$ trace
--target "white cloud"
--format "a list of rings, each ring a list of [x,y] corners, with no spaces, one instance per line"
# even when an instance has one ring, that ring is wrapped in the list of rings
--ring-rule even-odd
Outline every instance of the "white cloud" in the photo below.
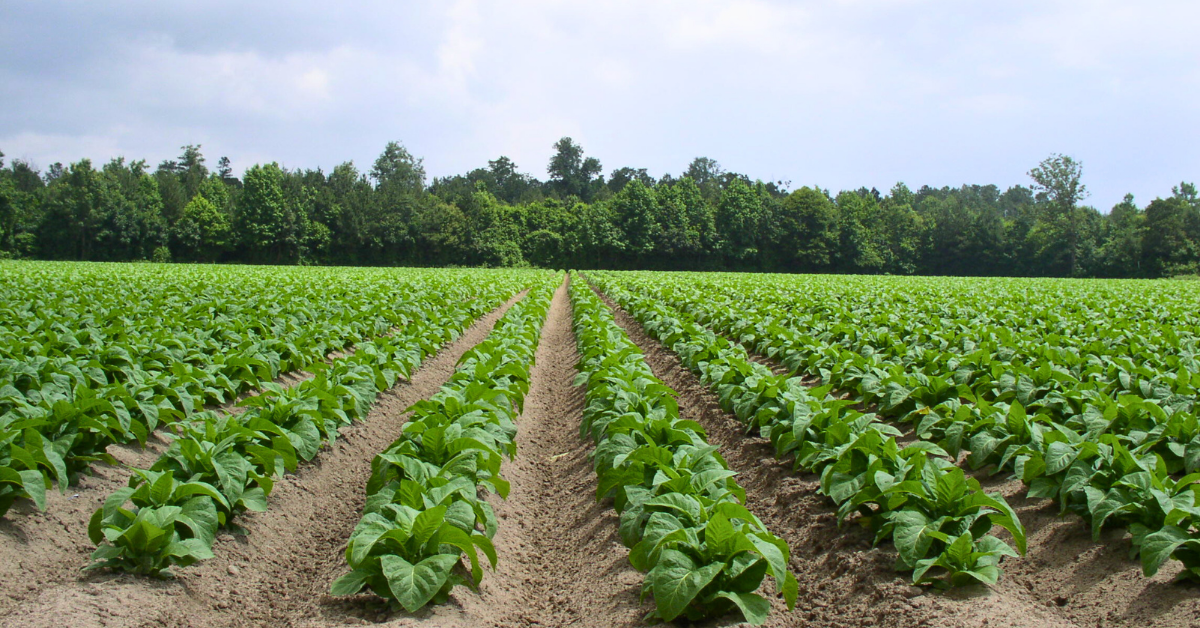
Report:
[[[313,2],[246,8],[235,2],[199,10],[155,4],[125,8],[92,8],[77,18],[73,3],[34,24],[37,14],[19,15],[0,29],[1,148],[11,155],[32,150],[41,162],[123,154],[155,160],[176,155],[183,143],[202,142],[208,155],[229,154],[240,167],[261,159],[327,169],[346,158],[368,164],[389,139],[403,140],[435,176],[462,172],[506,153],[527,171],[542,177],[553,141],[570,134],[609,168],[628,165],[678,173],[697,153],[716,158],[734,170],[836,188],[887,187],[901,178],[914,186],[1023,182],[1028,168],[1051,151],[1072,153],[1105,178],[1088,182],[1102,207],[1130,190],[1147,199],[1200,170],[1191,104],[1200,93],[1200,42],[1189,31],[1200,18],[1200,4],[1185,0],[1059,0],[980,4],[935,0],[674,0],[583,3],[566,0],[457,1],[355,4],[330,15],[327,5]]]

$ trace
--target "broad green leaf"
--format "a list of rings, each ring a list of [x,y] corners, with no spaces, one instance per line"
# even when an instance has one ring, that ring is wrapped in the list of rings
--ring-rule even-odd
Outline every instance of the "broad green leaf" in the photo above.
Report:
[[[460,561],[458,555],[438,554],[427,558],[414,565],[398,556],[390,555],[381,557],[381,568],[393,596],[408,612],[414,613],[425,605],[445,583],[450,574],[452,567]]]
[[[662,551],[658,565],[648,574],[647,579],[655,599],[659,615],[666,621],[671,621],[680,615],[702,589],[710,583],[724,568],[724,563],[714,563],[700,567],[685,554],[672,549]]]

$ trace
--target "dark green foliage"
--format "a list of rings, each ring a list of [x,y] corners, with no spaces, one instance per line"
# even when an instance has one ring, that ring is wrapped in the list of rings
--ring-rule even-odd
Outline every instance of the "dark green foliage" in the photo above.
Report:
[[[502,458],[516,455],[516,422],[529,387],[534,354],[559,276],[544,274],[535,277],[529,294],[505,314],[488,337],[461,357],[455,374],[435,395],[414,405],[400,437],[373,459],[363,516],[351,536],[344,555],[351,571],[331,584],[332,595],[353,595],[366,588],[414,613],[428,603],[443,603],[454,586],[465,585],[477,589],[483,575],[479,553],[495,568],[497,556],[491,540],[499,523],[485,494],[507,497],[510,485],[499,474]]]
[[[655,378],[639,350],[614,321],[611,312],[581,278],[570,286],[577,342],[581,356],[576,383],[586,385],[586,401],[579,433],[597,443],[592,458],[597,477],[596,500],[610,498],[619,515],[619,536],[630,551],[629,562],[645,575],[641,594],[654,597],[656,609],[646,617],[652,621],[697,620],[724,615],[736,609],[752,625],[765,623],[770,603],[757,592],[768,574],[790,610],[796,603],[798,583],[788,568],[789,547],[744,506],[746,495],[716,447],[708,444],[704,430],[697,422],[681,418],[673,390]]]
[[[496,307],[526,284],[525,278],[514,275],[452,285],[433,280],[430,291],[382,305],[392,319],[368,337],[358,336],[353,352],[324,363],[325,350],[334,348],[320,341],[313,347],[318,353],[301,362],[316,375],[289,389],[270,382],[262,385],[260,393],[239,402],[248,409],[240,413],[201,411],[185,416],[175,411],[172,443],[148,470],[135,469],[128,488],[116,491],[94,515],[88,532],[97,545],[92,566],[156,575],[173,565],[184,566],[212,556],[211,548],[217,529],[232,526],[234,518],[247,511],[263,512],[276,479],[315,458],[326,444],[335,441],[341,428],[365,418],[378,394],[412,373],[427,356],[458,335],[477,317]],[[0,462],[26,479],[23,470],[47,460],[45,453],[60,451],[28,428],[19,447],[14,440],[1,455]],[[439,453],[451,457],[488,437],[470,430],[464,434],[442,427]],[[525,364],[524,357],[506,354],[478,369],[500,376],[507,372],[498,363]],[[473,540],[462,533],[433,529],[434,548],[462,537],[470,549]],[[0,474],[0,488],[13,492],[13,473]],[[62,461],[52,461],[61,488],[66,486]],[[492,467],[473,459],[473,468],[493,472],[499,468],[498,454]],[[423,532],[411,551],[416,552],[431,538]],[[21,484],[27,497],[37,500],[36,487]],[[498,486],[501,481],[485,476],[480,479]],[[523,336],[535,344],[537,333]],[[449,460],[438,459],[439,464],[451,468]],[[402,565],[382,565],[385,572]],[[147,428],[143,428],[138,439],[144,441]],[[87,424],[77,419],[81,431]]]
[[[625,278],[602,274],[594,276],[595,284],[635,316],[650,335],[668,345],[718,396],[723,407],[773,442],[780,456],[794,456],[796,468],[821,475],[821,492],[837,503],[839,522],[853,514],[876,533],[876,542],[892,540],[898,551],[897,569],[913,570],[913,582],[948,586],[973,582],[996,583],[1000,559],[1025,550],[1025,532],[1011,508],[998,494],[985,494],[977,481],[952,464],[946,451],[930,442],[901,447],[896,440],[900,430],[847,407],[853,402],[829,398],[827,388],[809,390],[795,377],[775,374],[764,365],[752,362],[746,349],[697,323],[686,313],[623,287]],[[709,315],[706,303],[696,303],[709,320],[720,316],[752,318],[756,309],[722,309]],[[990,534],[993,526],[1003,527],[1013,535],[1017,551]],[[677,284],[672,288],[679,301],[690,304],[696,293]]]
[[[0,168],[0,258],[238,262],[283,264],[535,266],[584,268],[1004,276],[1161,277],[1200,272],[1200,203],[1193,185],[1185,183],[1141,209],[1129,195],[1106,215],[1079,203],[1087,195],[1078,161],[1055,154],[1030,171],[1032,185],[1001,190],[990,184],[913,191],[900,182],[885,195],[867,188],[834,194],[813,186],[787,193],[778,182],[762,182],[724,169],[713,159],[698,156],[678,178],[668,174],[656,180],[645,169],[622,167],[605,180],[600,162],[569,137],[554,144],[546,183],[522,172],[504,155],[466,174],[437,178],[427,187],[423,163],[398,142],[389,142],[367,175],[347,161],[327,174],[320,170],[287,170],[275,164],[251,166],[239,181],[226,157],[211,174],[198,146],[190,145],[149,174],[144,163],[116,159],[98,171],[86,159],[68,166],[53,164],[44,175],[18,159]]]

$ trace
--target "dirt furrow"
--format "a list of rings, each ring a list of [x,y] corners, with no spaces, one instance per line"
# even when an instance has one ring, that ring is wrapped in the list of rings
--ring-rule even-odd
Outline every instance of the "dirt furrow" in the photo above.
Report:
[[[989,477],[985,470],[968,471],[980,480],[985,490],[1000,492],[1017,513],[1028,533],[1028,551],[1025,556],[1005,561],[1003,578],[996,588],[1035,604],[1054,609],[1056,616],[1083,626],[1112,626],[1134,628],[1173,628],[1179,626],[1200,627],[1200,586],[1172,582],[1183,567],[1179,562],[1169,562],[1152,578],[1144,577],[1138,560],[1129,558],[1131,544],[1128,532],[1122,529],[1103,529],[1099,542],[1094,540],[1086,522],[1072,514],[1060,515],[1058,505],[1052,500],[1026,497],[1026,484],[1007,473]],[[775,360],[759,355],[746,346],[750,359],[770,367],[777,375],[788,371]],[[906,433],[902,441],[915,439],[911,425],[896,425]],[[821,385],[820,379],[806,375],[803,382],[810,386]],[[864,412],[876,411],[874,407],[859,407]],[[964,592],[951,592],[947,596],[961,596]],[[848,391],[834,393],[848,398]],[[990,597],[979,605],[991,605]]]
[[[94,548],[87,536],[87,525],[92,514],[113,491],[126,486],[131,474],[123,467],[97,463],[90,468],[90,475],[81,475],[76,484],[61,493],[57,487],[47,492],[46,512],[40,512],[28,501],[18,502],[7,516],[0,520],[0,584],[0,614],[8,612],[38,590],[50,584],[74,580]],[[145,449],[135,445],[109,445],[106,451],[123,464],[142,469],[152,465],[171,443],[159,430],[149,434]],[[295,370],[279,374],[272,382],[290,388],[316,376],[309,371]],[[236,399],[222,403],[206,405],[204,409],[235,413],[245,411],[237,402],[260,393],[260,388],[237,395]],[[329,352],[325,358],[326,363],[353,352],[354,347]]]
[[[19,564],[11,574],[1,574],[10,603],[0,618],[0,626],[283,626],[322,620],[326,615],[354,620],[340,604],[326,596],[329,583],[345,569],[342,554],[347,538],[360,517],[372,457],[396,438],[412,403],[431,395],[450,377],[460,356],[486,337],[497,320],[521,295],[479,320],[458,339],[424,362],[411,379],[381,394],[365,421],[343,429],[339,439],[310,463],[276,483],[266,513],[251,513],[238,520],[249,535],[220,534],[214,547],[215,559],[180,570],[177,578],[162,582],[127,575],[79,573],[92,549],[86,535],[87,520],[99,500],[125,481],[120,479],[111,488],[87,486],[99,496],[69,511],[53,511],[55,522],[4,545],[18,562],[36,539],[52,537],[58,560]],[[7,582],[23,588],[13,596]],[[372,608],[350,609],[361,614]]]
[[[537,350],[530,388],[519,423],[517,458],[505,463],[501,471],[513,486],[507,499],[493,501],[501,524],[495,538],[499,564],[495,573],[486,573],[479,595],[459,587],[449,603],[415,618],[401,618],[397,625],[452,627],[586,627],[641,626],[645,610],[637,601],[642,576],[627,563],[627,552],[617,536],[617,515],[594,500],[595,478],[588,455],[592,444],[577,435],[583,404],[583,388],[571,386],[578,357],[571,325],[571,311],[565,283],[556,293]]]
[[[654,374],[679,393],[680,414],[697,421],[707,430],[709,442],[718,447],[747,493],[747,505],[775,534],[787,541],[792,552],[791,566],[799,580],[799,601],[795,611],[789,613],[779,597],[772,600],[772,612],[766,626],[806,626],[839,627],[877,626],[900,628],[934,626],[960,628],[988,625],[1068,628],[1075,626],[1052,609],[1037,604],[1011,582],[996,589],[977,587],[940,595],[909,585],[907,578],[893,570],[895,552],[889,547],[871,547],[872,535],[849,524],[839,529],[832,501],[817,493],[819,478],[813,475],[797,475],[788,463],[777,460],[768,440],[746,434],[743,424],[720,408],[717,398],[679,360],[675,354],[644,332],[638,321],[606,297],[602,297],[615,312],[617,322],[645,354]]]

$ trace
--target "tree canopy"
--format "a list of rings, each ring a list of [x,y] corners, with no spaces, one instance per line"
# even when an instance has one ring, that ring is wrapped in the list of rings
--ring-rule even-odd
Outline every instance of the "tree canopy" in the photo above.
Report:
[[[567,136],[554,143],[544,182],[524,172],[504,155],[464,174],[437,178],[427,185],[423,162],[398,142],[389,142],[366,174],[350,161],[330,170],[289,170],[275,163],[250,165],[239,179],[226,156],[210,171],[200,145],[181,146],[181,154],[151,169],[145,162],[116,158],[99,167],[85,159],[40,170],[25,160],[0,158],[0,256],[51,259],[382,265],[475,265],[915,274],[1152,277],[1200,272],[1200,199],[1195,185],[1185,182],[1142,207],[1129,195],[1105,214],[1088,205],[1082,165],[1070,156],[1053,154],[1029,171],[1030,184],[1001,189],[992,185],[913,189],[900,182],[885,194],[868,188],[833,193],[814,185],[788,191],[784,185],[725,170],[714,158],[697,157],[678,175],[651,176],[644,167],[619,167],[604,178],[600,162]]]

